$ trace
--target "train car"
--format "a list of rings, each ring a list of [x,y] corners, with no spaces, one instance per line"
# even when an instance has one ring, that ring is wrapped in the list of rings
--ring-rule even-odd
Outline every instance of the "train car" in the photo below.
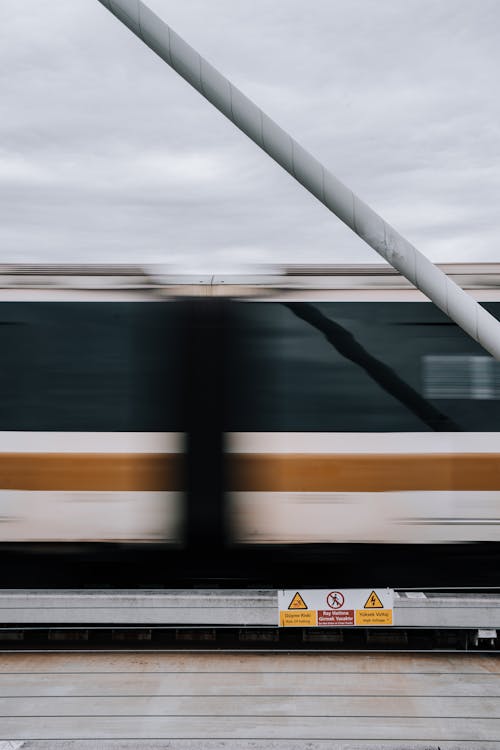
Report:
[[[329,584],[333,573],[342,585],[364,585],[368,570],[372,584],[398,586],[495,585],[500,546],[500,371],[497,363],[392,268],[380,266],[295,267],[223,276],[177,276],[159,268],[67,266],[0,267],[0,333],[4,358],[0,378],[0,552],[5,585],[38,586],[236,584],[281,586]],[[500,318],[500,264],[444,266],[450,275],[493,314]]]

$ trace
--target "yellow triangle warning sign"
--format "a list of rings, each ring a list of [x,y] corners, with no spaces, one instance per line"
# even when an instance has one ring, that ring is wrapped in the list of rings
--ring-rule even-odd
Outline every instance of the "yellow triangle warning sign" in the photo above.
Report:
[[[296,592],[290,603],[288,607],[289,610],[293,610],[300,609],[307,610],[308,608],[306,604],[301,596],[299,592]]]
[[[384,608],[384,607],[380,599],[373,589],[371,593],[368,597],[364,606],[365,609],[370,608]]]

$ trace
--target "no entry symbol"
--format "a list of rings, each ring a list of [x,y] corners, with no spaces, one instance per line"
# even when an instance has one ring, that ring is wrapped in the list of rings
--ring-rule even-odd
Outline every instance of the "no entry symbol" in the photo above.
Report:
[[[332,609],[339,609],[343,606],[344,602],[344,597],[342,593],[337,591],[333,591],[335,592],[330,592],[327,596],[327,602],[328,606]]]

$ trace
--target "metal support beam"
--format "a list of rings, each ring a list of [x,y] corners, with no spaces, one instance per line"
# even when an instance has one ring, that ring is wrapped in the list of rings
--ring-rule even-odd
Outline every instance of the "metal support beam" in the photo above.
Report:
[[[201,56],[140,0],[98,0],[181,76],[302,185],[423,293],[439,308],[495,358],[500,360],[500,323],[339,180]]]

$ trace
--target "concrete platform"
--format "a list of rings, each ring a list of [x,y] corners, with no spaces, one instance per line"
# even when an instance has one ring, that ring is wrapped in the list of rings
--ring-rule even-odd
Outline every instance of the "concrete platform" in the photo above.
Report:
[[[268,590],[168,590],[164,591],[62,590],[5,590],[0,590],[0,626],[25,625],[147,625],[152,626],[275,627],[278,622],[277,592]],[[403,628],[437,628],[500,629],[500,591],[495,593],[467,592],[443,593],[432,591],[396,591],[394,606],[394,625]]]
[[[393,748],[400,750],[475,750],[500,746],[500,658],[494,656],[460,655],[449,656],[423,655],[284,654],[280,655],[244,654],[13,654],[0,654],[0,737],[23,750],[99,748],[192,750],[213,749],[260,750],[264,748],[351,750]]]

